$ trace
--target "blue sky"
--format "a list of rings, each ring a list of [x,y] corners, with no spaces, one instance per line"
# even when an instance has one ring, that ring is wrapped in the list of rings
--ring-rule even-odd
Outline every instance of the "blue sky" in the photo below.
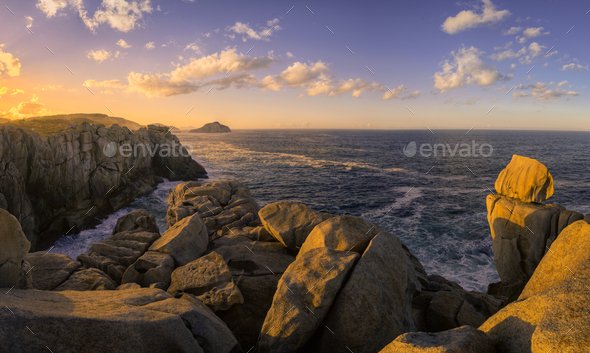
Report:
[[[586,1],[425,1],[272,1],[40,0],[27,2],[11,0],[0,11],[0,117],[15,118],[55,113],[98,112],[129,118],[144,123],[158,121],[192,127],[215,118],[238,128],[450,128],[551,129],[589,130],[588,109],[590,51],[586,43],[590,28],[590,4]]]

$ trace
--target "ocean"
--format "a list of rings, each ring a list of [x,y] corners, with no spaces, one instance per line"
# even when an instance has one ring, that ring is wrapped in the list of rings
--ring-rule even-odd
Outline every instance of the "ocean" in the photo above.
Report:
[[[494,264],[489,229],[486,218],[485,197],[491,192],[497,175],[515,153],[535,158],[548,166],[555,179],[555,195],[550,201],[583,213],[590,213],[590,157],[587,152],[590,139],[590,133],[566,132],[459,131],[249,130],[248,130],[223,134],[177,134],[183,144],[189,148],[195,159],[206,167],[211,180],[228,178],[237,179],[247,184],[261,205],[278,200],[300,201],[319,211],[362,216],[400,238],[420,260],[429,274],[438,274],[459,283],[466,289],[485,291],[488,284],[499,280]],[[106,218],[95,228],[59,238],[52,251],[76,257],[92,243],[109,235],[118,217],[135,208],[146,208],[154,214],[163,231],[167,191],[177,183],[165,182],[151,195],[138,199],[131,205]]]

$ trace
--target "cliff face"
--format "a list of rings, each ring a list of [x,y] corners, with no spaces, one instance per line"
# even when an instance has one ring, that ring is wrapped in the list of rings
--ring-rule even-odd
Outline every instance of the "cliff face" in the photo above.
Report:
[[[0,207],[6,209],[18,219],[33,248],[38,247],[39,243],[54,235],[71,232],[93,222],[97,217],[122,207],[138,196],[150,192],[163,177],[173,180],[189,179],[207,176],[205,169],[191,158],[175,136],[162,127],[150,126],[134,132],[116,125],[109,128],[100,125],[82,124],[60,132],[42,136],[27,129],[6,125],[0,127]]]

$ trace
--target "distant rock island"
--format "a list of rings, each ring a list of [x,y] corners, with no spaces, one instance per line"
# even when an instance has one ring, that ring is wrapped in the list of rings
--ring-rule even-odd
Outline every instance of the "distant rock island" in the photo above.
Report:
[[[211,122],[213,123],[208,123],[202,126],[201,128],[195,129],[190,130],[189,132],[196,133],[228,133],[232,131],[229,127],[218,122]]]

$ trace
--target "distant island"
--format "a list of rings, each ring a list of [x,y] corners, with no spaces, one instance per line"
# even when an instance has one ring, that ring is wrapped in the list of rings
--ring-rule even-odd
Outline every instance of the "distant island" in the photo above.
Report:
[[[189,132],[194,133],[228,133],[232,131],[229,127],[218,122],[211,122],[213,123],[208,123],[204,125],[200,128],[190,130]]]

